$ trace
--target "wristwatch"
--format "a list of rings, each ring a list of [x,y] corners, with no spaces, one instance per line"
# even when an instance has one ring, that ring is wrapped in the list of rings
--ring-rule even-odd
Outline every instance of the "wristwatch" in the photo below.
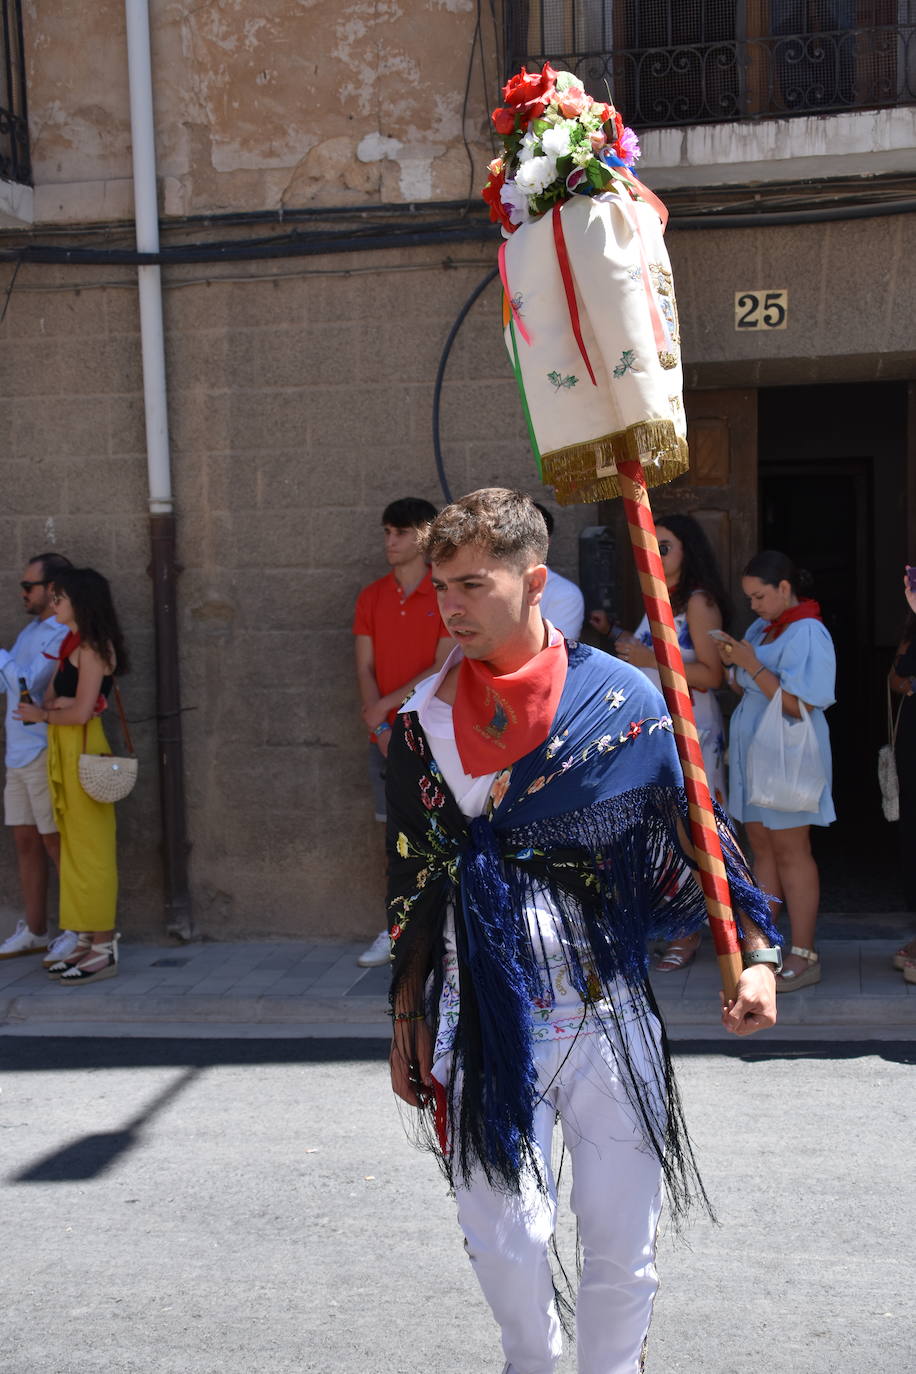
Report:
[[[760,948],[743,953],[743,965],[745,969],[757,964],[767,964],[772,966],[775,974],[779,974],[783,966],[782,949],[778,946]]]

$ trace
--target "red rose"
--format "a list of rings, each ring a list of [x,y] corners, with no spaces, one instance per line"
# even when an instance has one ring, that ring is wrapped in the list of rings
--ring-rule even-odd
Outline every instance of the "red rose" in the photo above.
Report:
[[[515,127],[516,112],[512,109],[505,108],[501,107],[494,110],[491,117],[494,126],[497,132],[504,136],[510,135],[514,131]]]
[[[543,114],[554,92],[557,74],[547,61],[539,73],[528,73],[525,67],[508,81],[503,90],[505,106],[493,113],[494,125],[499,133],[506,134],[513,132],[515,125],[514,115],[518,115],[520,129],[527,129],[530,120]],[[510,125],[508,118],[510,114],[514,117]]]
[[[514,229],[508,211],[502,202],[500,193],[505,180],[505,169],[500,160],[496,159],[489,166],[489,178],[481,193],[484,200],[490,209],[490,218],[492,222],[499,224],[511,233]]]
[[[617,140],[622,139],[625,129],[624,121],[620,114],[615,109],[614,116]]]

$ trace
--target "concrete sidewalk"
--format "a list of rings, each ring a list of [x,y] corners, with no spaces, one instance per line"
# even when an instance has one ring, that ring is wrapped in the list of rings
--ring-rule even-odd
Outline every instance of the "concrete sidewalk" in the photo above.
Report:
[[[390,1024],[386,1015],[388,968],[360,969],[354,961],[363,944],[309,941],[143,945],[122,944],[119,976],[96,985],[64,987],[47,979],[37,955],[0,962],[0,1035],[68,1034],[201,1037],[231,1034],[245,1037],[388,1036]],[[779,1025],[768,1035],[783,1039],[916,1040],[916,989],[891,968],[890,958],[900,939],[845,939],[822,939],[823,980],[819,985],[779,997]],[[684,972],[653,976],[653,983],[673,1039],[725,1038],[718,1017],[718,972],[708,936],[696,961]]]

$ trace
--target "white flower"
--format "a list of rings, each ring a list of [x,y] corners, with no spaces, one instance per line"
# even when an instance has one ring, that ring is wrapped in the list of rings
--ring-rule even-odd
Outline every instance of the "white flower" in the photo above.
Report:
[[[572,89],[583,90],[584,88],[582,81],[573,74],[564,70],[557,72],[557,77],[555,85],[557,90],[562,93]]]
[[[506,179],[501,189],[500,196],[502,204],[506,207],[512,224],[518,226],[526,222],[529,218],[529,209],[527,197],[518,187],[515,180]]]
[[[544,156],[532,158],[520,167],[515,178],[516,185],[521,192],[528,196],[537,196],[547,188],[556,178],[556,165],[554,159]]]
[[[586,142],[587,143],[575,145],[572,149],[573,164],[577,167],[586,167],[593,158],[594,153],[590,143]]]
[[[524,136],[519,147],[518,154],[518,159],[520,166],[531,160],[535,155],[535,150],[539,140],[538,135],[529,130]]]
[[[564,122],[544,132],[541,139],[543,151],[545,155],[555,160],[566,155],[570,152],[570,136],[569,125]]]

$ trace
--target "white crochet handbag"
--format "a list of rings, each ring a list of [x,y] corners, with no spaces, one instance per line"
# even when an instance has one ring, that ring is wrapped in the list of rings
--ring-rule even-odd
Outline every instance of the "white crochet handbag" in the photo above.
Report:
[[[127,755],[101,754],[86,753],[86,726],[84,726],[84,751],[80,754],[78,762],[78,776],[83,789],[91,799],[104,803],[114,803],[127,797],[133,789],[138,775],[138,761],[135,755],[119,689],[115,682],[113,689]]]
[[[899,783],[895,755],[895,744],[897,729],[902,701],[902,696],[898,704],[896,717],[892,710],[890,685],[888,680],[887,687],[887,709],[888,743],[879,749],[878,760],[878,778],[881,795],[883,816],[889,822],[899,821]]]

